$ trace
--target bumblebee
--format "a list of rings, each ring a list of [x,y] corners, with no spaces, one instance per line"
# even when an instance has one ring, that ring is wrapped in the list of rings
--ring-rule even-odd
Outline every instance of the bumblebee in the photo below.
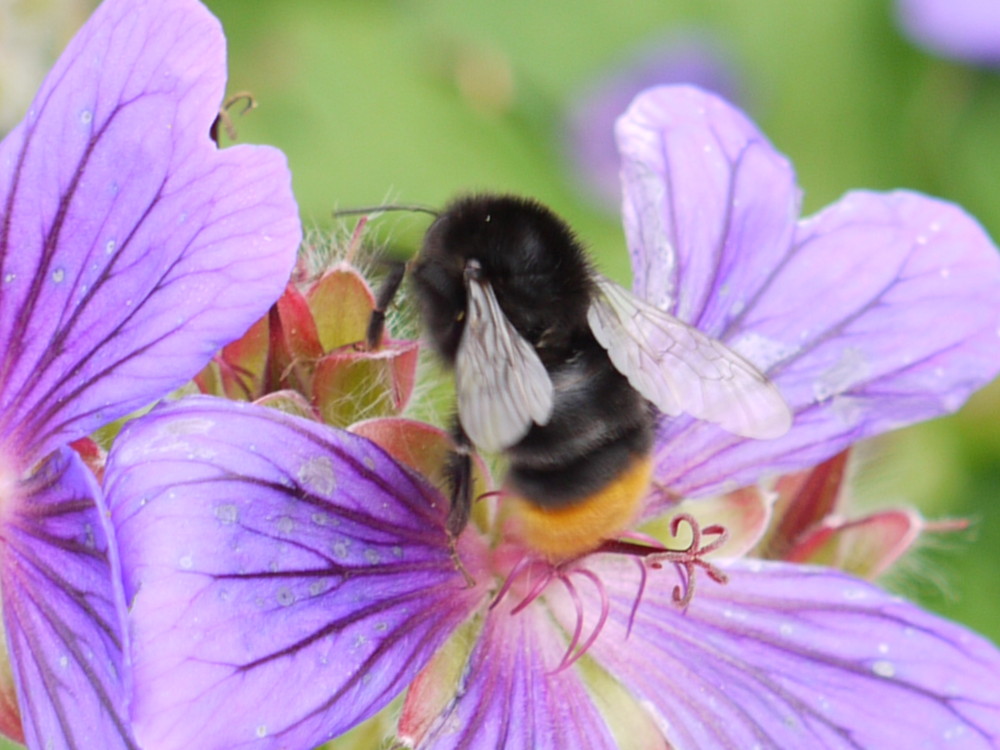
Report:
[[[449,531],[456,538],[468,522],[471,505],[471,449],[504,454],[510,463],[501,491],[520,540],[555,563],[582,555],[619,535],[630,524],[651,484],[654,427],[661,413],[671,417],[686,413],[748,438],[776,438],[788,430],[792,414],[776,387],[742,356],[664,311],[641,300],[595,271],[583,248],[566,223],[536,201],[505,195],[475,195],[457,199],[436,216],[410,269],[426,340],[454,372],[457,401]],[[400,270],[378,296],[368,343],[379,341],[381,319],[403,277]]]

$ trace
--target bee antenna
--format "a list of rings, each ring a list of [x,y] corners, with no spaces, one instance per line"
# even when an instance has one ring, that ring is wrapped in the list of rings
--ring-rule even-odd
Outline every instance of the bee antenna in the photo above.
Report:
[[[381,205],[357,208],[340,209],[333,211],[333,218],[339,218],[344,216],[376,214],[393,211],[402,211],[419,212],[429,214],[435,217],[439,216],[440,212],[429,207],[416,204],[384,204]]]

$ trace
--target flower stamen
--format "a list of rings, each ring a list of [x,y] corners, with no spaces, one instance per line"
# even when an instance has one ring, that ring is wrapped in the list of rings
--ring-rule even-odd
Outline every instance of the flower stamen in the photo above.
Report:
[[[652,569],[661,569],[664,563],[673,563],[681,581],[673,588],[672,600],[680,609],[686,609],[694,597],[697,567],[703,569],[708,577],[717,583],[724,584],[728,581],[727,575],[704,557],[719,549],[728,540],[728,533],[723,526],[715,524],[702,528],[697,520],[691,514],[681,513],[673,518],[670,525],[670,534],[676,538],[679,534],[682,523],[690,528],[692,540],[685,549],[672,550],[660,545],[650,545],[624,540],[608,540],[596,551],[631,555],[647,562]],[[629,630],[645,586],[645,577],[643,577],[630,620]],[[712,540],[702,546],[703,536],[713,536]]]
[[[591,631],[585,642],[574,651],[574,646],[578,641],[577,637],[571,643],[560,665],[555,671],[558,672],[571,666],[588,651],[604,628],[610,613],[610,604],[605,587],[599,576],[589,570],[581,568],[573,571],[591,581],[600,596],[601,602],[601,609],[598,621]],[[582,631],[583,613],[582,601],[578,606],[578,621],[581,626],[577,629]],[[568,575],[561,574],[560,578],[567,587],[571,585]]]

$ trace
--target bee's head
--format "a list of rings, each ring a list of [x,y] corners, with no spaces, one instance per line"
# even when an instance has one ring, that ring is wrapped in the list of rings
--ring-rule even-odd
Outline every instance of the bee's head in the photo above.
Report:
[[[414,273],[419,293],[431,303],[425,307],[425,318],[432,333],[443,322],[444,305],[450,306],[452,317],[465,309],[465,285],[471,262],[476,264],[476,278],[491,286],[507,317],[533,345],[553,326],[568,331],[583,323],[592,289],[590,268],[584,252],[567,225],[553,213],[537,202],[519,197],[496,195],[478,195],[460,198],[449,205],[429,228]]]

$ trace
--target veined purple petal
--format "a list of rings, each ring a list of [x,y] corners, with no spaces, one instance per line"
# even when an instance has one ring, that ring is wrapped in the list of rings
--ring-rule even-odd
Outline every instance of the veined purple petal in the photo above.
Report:
[[[765,474],[792,471],[817,464],[858,439],[956,410],[972,391],[994,378],[1000,366],[1000,256],[980,226],[957,206],[912,193],[852,193],[811,219],[793,224],[798,201],[791,167],[741,113],[708,93],[685,87],[662,87],[640,96],[618,124],[626,196],[623,208],[639,294],[732,346],[772,377],[796,415],[792,430],[778,440],[748,441],[687,417],[665,421],[658,444],[657,481],[679,495],[708,494],[750,484]],[[657,513],[660,504],[654,500],[647,512]]]
[[[916,43],[946,57],[992,66],[1000,65],[1000,5],[993,0],[897,0],[897,15],[902,27]]]
[[[601,75],[588,83],[571,107],[565,124],[567,156],[576,173],[580,187],[603,206],[616,210],[621,202],[620,158],[615,144],[614,123],[636,96],[645,89],[666,84],[685,83],[715,92],[732,101],[738,98],[741,87],[736,64],[721,41],[707,29],[691,28],[655,36],[621,60],[601,71]]]
[[[557,670],[566,648],[566,640],[542,606],[532,606],[514,615],[509,602],[505,600],[489,613],[460,684],[456,686],[456,698],[424,737],[414,745],[419,750],[563,750],[617,748],[616,744],[575,669]]]
[[[190,378],[217,349],[244,331],[280,293],[294,259],[301,231],[283,155],[271,148],[243,146],[218,151],[207,133],[219,107],[224,85],[224,40],[218,22],[196,0],[106,0],[73,40],[41,88],[25,120],[0,145],[0,387],[0,436],[25,466],[54,447],[147,403]]]
[[[718,97],[687,85],[654,88],[639,96],[617,123],[617,138],[622,157],[623,219],[633,264],[634,289],[639,296],[715,337],[747,302],[747,293],[761,287],[790,244],[799,210],[799,195],[791,165],[743,114]]]
[[[794,243],[758,293],[751,293],[745,310],[721,336],[769,373],[796,414],[793,429],[779,440],[739,441],[709,426],[677,421],[664,426],[659,447],[661,481],[684,495],[751,483],[765,473],[788,472],[816,464],[862,438],[957,410],[973,390],[992,380],[1000,369],[1000,255],[979,225],[956,206],[909,192],[883,194],[854,192],[800,225]]]
[[[629,560],[603,562],[601,573],[611,600],[611,615],[605,628],[589,652],[651,710],[672,747],[683,748],[937,748],[988,749],[1000,743],[999,651],[983,638],[848,575],[824,569],[776,563],[745,562],[728,565],[729,583],[701,582],[688,611],[682,613],[670,600],[672,582],[660,583],[654,570],[627,634],[639,577]]]
[[[99,501],[100,490],[93,475],[74,452],[65,447],[52,454],[29,481],[17,486],[13,495],[4,499],[0,551],[0,591],[2,595],[4,622],[26,741],[30,748],[136,748],[128,723],[129,673],[125,654],[124,602],[117,556],[109,542],[111,525]]]
[[[165,749],[194,747],[257,748],[311,747],[342,732],[378,711],[413,678],[443,641],[486,595],[482,586],[469,588],[454,564],[444,526],[445,501],[436,490],[363,438],[254,405],[201,397],[166,405],[127,425],[111,450],[105,480],[123,560],[134,648],[135,699],[132,718],[143,746]]]

